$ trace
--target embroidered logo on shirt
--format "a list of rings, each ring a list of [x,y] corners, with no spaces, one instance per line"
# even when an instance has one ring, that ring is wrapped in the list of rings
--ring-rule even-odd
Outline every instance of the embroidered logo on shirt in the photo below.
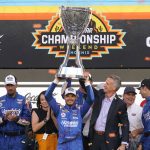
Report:
[[[79,118],[74,116],[73,115],[73,119],[76,120]]]
[[[62,118],[66,117],[66,114],[62,112],[61,115],[61,117],[64,117]]]
[[[149,111],[143,115],[146,121],[150,120],[150,111]]]
[[[136,116],[136,114],[134,113],[130,114],[133,116]]]
[[[23,99],[17,99],[17,103],[21,105],[23,103]]]
[[[65,127],[77,127],[78,125],[78,121],[70,121],[65,120],[61,121],[61,124]]]

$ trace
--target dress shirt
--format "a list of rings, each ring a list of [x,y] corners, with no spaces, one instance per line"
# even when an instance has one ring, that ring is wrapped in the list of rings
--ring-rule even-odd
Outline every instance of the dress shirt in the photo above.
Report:
[[[105,129],[107,118],[108,112],[110,108],[112,102],[115,96],[115,93],[113,96],[109,98],[107,97],[106,96],[102,102],[101,110],[96,122],[94,129],[97,131],[105,131]]]

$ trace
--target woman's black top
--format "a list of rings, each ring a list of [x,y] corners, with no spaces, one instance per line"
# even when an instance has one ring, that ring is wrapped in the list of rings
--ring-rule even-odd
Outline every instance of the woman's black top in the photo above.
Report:
[[[49,134],[56,133],[58,132],[56,127],[55,126],[55,125],[52,119],[51,115],[50,115],[50,118],[46,124],[40,129],[36,132],[34,133],[38,134],[42,134],[45,133]],[[36,109],[32,110],[35,111],[35,112],[39,118],[39,122],[43,121],[46,117],[47,115],[47,111],[46,111],[41,108]],[[51,114],[51,110],[50,108],[50,114]]]

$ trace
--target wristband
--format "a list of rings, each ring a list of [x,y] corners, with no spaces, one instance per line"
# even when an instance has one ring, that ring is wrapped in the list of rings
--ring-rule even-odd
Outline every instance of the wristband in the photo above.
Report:
[[[43,120],[45,124],[46,122],[47,124],[48,120],[46,118]]]

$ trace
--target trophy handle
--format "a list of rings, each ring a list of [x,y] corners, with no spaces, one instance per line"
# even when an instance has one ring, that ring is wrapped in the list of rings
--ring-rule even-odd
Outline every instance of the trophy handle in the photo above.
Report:
[[[80,57],[80,50],[79,52],[80,46],[80,40],[79,42],[80,38],[76,38],[79,40],[77,40],[76,49],[76,61],[75,61],[77,66],[80,68],[84,69],[84,65],[83,67],[82,61]]]
[[[71,43],[69,42],[67,42],[67,49],[65,57],[63,62],[60,67],[61,68],[62,67],[66,67],[69,60],[70,53]],[[67,38],[69,39],[71,38]],[[69,41],[70,40],[68,40],[68,41]]]

